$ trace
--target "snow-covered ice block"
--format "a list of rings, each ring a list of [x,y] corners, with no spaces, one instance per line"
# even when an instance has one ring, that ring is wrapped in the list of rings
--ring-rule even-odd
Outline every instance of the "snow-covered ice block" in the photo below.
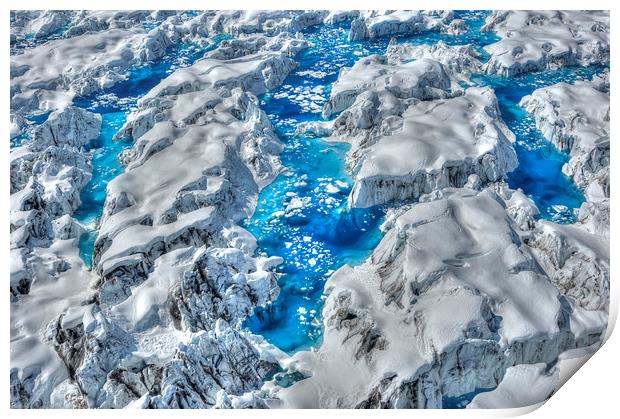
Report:
[[[238,87],[255,94],[260,94],[280,85],[289,72],[296,67],[295,61],[280,52],[263,52],[225,61],[207,58],[198,61],[191,66],[180,69],[162,81],[155,87],[142,99],[142,104],[160,96],[175,95],[202,90],[209,87],[225,92],[230,92],[233,88]]]
[[[480,191],[469,189],[446,189],[437,194],[428,195],[419,203],[403,209],[389,224],[385,236],[367,261],[357,268],[345,266],[336,272],[326,284],[327,298],[323,312],[325,330],[322,346],[316,351],[296,353],[289,367],[308,377],[287,388],[267,387],[277,407],[441,407],[443,397],[458,397],[478,390],[500,386],[508,368],[514,365],[554,362],[564,350],[597,343],[606,327],[606,312],[597,310],[585,310],[567,301],[539,265],[533,250],[521,238],[530,230],[521,230],[507,210],[501,189],[489,188]],[[583,324],[585,329],[573,327],[572,323]],[[589,251],[597,252],[601,249],[594,246]]]
[[[609,62],[610,55],[609,28],[609,13],[605,11],[546,11],[494,11],[487,19],[481,31],[491,31],[496,33],[503,39],[484,48],[491,56],[484,68],[487,73],[511,76],[522,73],[575,65],[589,65]]]
[[[476,174],[483,183],[500,180],[517,166],[516,154],[512,145],[515,138],[502,121],[495,96],[492,90],[487,88],[469,88],[463,96],[443,100],[425,101],[410,105],[402,115],[402,126],[390,135],[378,136],[368,148],[360,152],[356,164],[355,183],[350,198],[350,206],[355,207],[367,207],[394,201],[410,199],[446,186],[464,186],[470,174]]]
[[[396,35],[407,35],[418,34],[430,31],[439,31],[458,34],[465,28],[461,20],[457,26],[450,25],[454,19],[454,13],[451,11],[421,11],[417,10],[409,11],[400,11],[379,11],[362,12],[360,17],[356,18],[351,24],[349,35],[349,41],[357,41]]]
[[[422,59],[398,65],[390,65],[385,57],[375,55],[360,59],[350,68],[341,69],[338,79],[334,84],[331,91],[329,101],[324,105],[323,116],[328,117],[342,111],[352,105],[359,94],[369,90],[386,90],[401,98],[417,98],[423,100],[445,97],[447,96],[446,90],[451,87],[451,80],[444,68],[439,62],[429,59]]]

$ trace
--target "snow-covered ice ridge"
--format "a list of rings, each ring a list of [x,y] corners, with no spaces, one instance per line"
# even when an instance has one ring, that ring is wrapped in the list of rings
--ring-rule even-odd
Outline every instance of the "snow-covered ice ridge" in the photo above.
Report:
[[[291,367],[310,377],[287,388],[268,388],[275,404],[284,407],[363,407],[430,408],[442,407],[443,399],[495,387],[502,382],[506,369],[514,365],[543,363],[553,364],[560,354],[571,349],[597,344],[606,327],[609,272],[609,254],[606,240],[577,226],[564,226],[532,219],[537,209],[521,192],[509,190],[505,185],[497,184],[481,190],[473,188],[444,189],[422,197],[419,204],[398,208],[387,221],[385,236],[366,263],[356,268],[345,266],[335,273],[326,285],[329,294],[323,313],[325,331],[323,343],[318,352],[298,352],[290,362]],[[550,393],[541,393],[539,402]]]
[[[326,117],[342,111],[332,123],[332,139],[351,142],[353,147],[349,157],[349,164],[355,176],[355,184],[349,200],[352,207],[366,207],[414,198],[447,186],[464,186],[469,175],[476,174],[483,183],[500,180],[518,165],[512,143],[515,138],[502,121],[494,93],[491,89],[474,87],[464,90],[458,83],[480,68],[479,54],[471,47],[464,46],[450,47],[442,43],[431,45],[390,45],[386,56],[372,56],[361,59],[351,68],[342,70],[323,111]]]
[[[453,11],[12,11],[11,16],[11,139],[25,138],[10,150],[11,190],[11,406],[17,408],[108,408],[383,407],[516,407],[542,402],[558,388],[564,361],[593,353],[603,341],[609,311],[609,72],[588,80],[542,87],[520,101],[546,139],[571,157],[562,169],[586,195],[575,224],[559,224],[543,219],[528,192],[509,188],[505,177],[519,165],[514,135],[505,124],[493,88],[473,85],[471,75],[486,73],[507,77],[526,72],[609,62],[609,14],[604,12],[492,12],[482,30],[494,32],[503,39],[485,46],[488,61],[477,47],[448,41],[470,30],[468,22]],[[261,95],[281,85],[311,45],[303,32],[322,25],[336,25],[348,33],[349,42],[373,42],[386,37],[384,54],[361,57],[351,68],[343,68],[324,101],[323,120],[298,124],[297,133],[351,144],[346,163],[354,181],[348,200],[350,207],[388,206],[381,242],[361,266],[342,266],[325,283],[322,345],[316,349],[288,355],[241,325],[258,308],[278,298],[281,257],[265,254],[241,224],[255,212],[260,191],[286,170],[278,158],[284,146],[261,105]],[[130,77],[132,69],[154,64],[172,48],[191,44],[208,47],[222,34],[230,35],[193,64],[175,70],[140,98],[115,138],[134,143],[118,156],[126,171],[109,182],[90,270],[79,256],[78,244],[85,227],[71,217],[81,206],[80,194],[90,179],[103,116],[83,108],[83,100]],[[415,42],[415,36],[433,33],[448,39],[432,43]]]
[[[463,20],[455,18],[454,12],[450,11],[362,11],[357,13],[355,19],[352,21],[349,36],[349,41],[356,41],[395,35],[417,34],[429,31],[440,31],[452,34],[458,34],[467,30],[467,26]],[[329,18],[336,20],[343,15],[333,14]]]
[[[488,17],[482,30],[495,32],[504,39],[484,48],[492,56],[485,65],[486,72],[508,76],[526,72],[575,65],[587,65],[608,62],[610,56],[609,27],[609,13],[605,11],[497,11]]]

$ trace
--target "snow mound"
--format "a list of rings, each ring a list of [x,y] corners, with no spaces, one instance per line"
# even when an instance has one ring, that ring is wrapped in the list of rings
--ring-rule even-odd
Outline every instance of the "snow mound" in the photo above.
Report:
[[[402,99],[413,98],[424,100],[446,97],[451,84],[450,77],[441,64],[435,60],[423,59],[398,65],[389,65],[386,58],[382,56],[375,55],[359,59],[351,68],[341,69],[338,79],[332,87],[329,101],[324,105],[323,116],[327,118],[351,106],[358,95],[365,91],[372,90],[385,90]]]
[[[235,87],[239,87],[255,94],[261,94],[280,85],[288,73],[296,67],[296,62],[292,59],[279,52],[263,52],[225,61],[207,58],[198,61],[191,66],[180,69],[176,71],[157,85],[141,100],[143,104],[154,98],[162,96],[180,95],[184,93],[199,91],[209,87],[221,91],[224,95]]]
[[[495,32],[503,39],[484,48],[491,56],[484,68],[487,73],[508,76],[529,72],[575,65],[589,65],[609,62],[610,54],[609,31],[609,13],[605,11],[495,11],[487,18],[482,30]]]
[[[463,96],[443,100],[425,101],[410,105],[402,114],[401,127],[388,135],[378,135],[370,146],[359,152],[354,186],[350,198],[350,206],[355,207],[367,207],[388,202],[416,198],[426,193],[448,186],[463,186],[471,175],[475,173],[483,183],[500,180],[517,166],[516,155],[512,146],[514,138],[501,119],[493,91],[487,88],[469,88]],[[451,124],[445,123],[450,118]]]
[[[495,388],[506,376],[508,386],[514,371],[506,373],[509,367],[525,364],[552,363],[566,350],[598,343],[606,328],[607,315],[605,311],[584,308],[572,302],[550,281],[548,272],[538,264],[535,252],[524,240],[533,230],[521,230],[506,208],[512,192],[500,185],[478,191],[471,189],[448,189],[423,197],[420,202],[402,210],[387,222],[385,236],[365,264],[355,268],[345,266],[336,272],[326,284],[327,298],[323,313],[325,330],[323,344],[317,351],[297,353],[289,363],[289,371],[299,371],[305,378],[285,389],[269,383],[264,389],[277,407],[345,407],[420,408],[441,407],[445,397],[459,397],[478,390]],[[599,258],[606,258],[598,246],[581,251],[597,253]]]
[[[413,44],[399,44],[392,41],[389,46],[386,53],[388,63],[393,65],[404,63],[408,61],[424,59],[432,59],[441,63],[452,76],[458,75],[464,79],[468,79],[469,74],[481,71],[482,64],[479,59],[481,54],[471,45],[451,46],[442,41],[440,41],[435,44],[411,45]]]
[[[466,25],[460,20],[454,25],[451,23],[455,20],[453,11],[372,11],[370,12],[362,12],[360,16],[352,21],[349,36],[349,41],[358,41],[396,35],[406,35],[419,34],[431,31],[437,31],[446,32],[452,34],[459,34],[463,30],[467,30]]]

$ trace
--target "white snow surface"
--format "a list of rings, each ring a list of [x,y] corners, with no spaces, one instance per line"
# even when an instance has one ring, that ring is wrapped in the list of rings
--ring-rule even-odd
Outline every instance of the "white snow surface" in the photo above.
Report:
[[[497,388],[489,392],[478,394],[466,408],[491,409],[496,408],[517,408],[530,406],[544,401],[550,397],[556,389],[557,383],[559,380],[559,372],[556,367],[547,372],[547,364],[542,364],[524,365],[519,365],[507,368],[504,378]]]
[[[352,22],[349,34],[349,41],[356,41],[396,35],[405,35],[418,34],[430,31],[437,31],[446,32],[452,34],[458,34],[461,30],[466,29],[458,21],[456,25],[450,24],[455,20],[453,11],[422,11],[418,10],[402,11],[388,10],[390,11],[371,11],[361,12],[359,17],[355,18]],[[331,21],[338,21],[343,19],[337,19],[333,16]]]
[[[272,36],[285,32],[294,34],[312,26],[320,24],[327,15],[328,11],[298,10],[227,10],[223,11],[205,11],[182,25],[184,30],[190,33],[209,35],[227,33],[237,37],[259,33]]]
[[[609,62],[610,54],[609,29],[609,13],[604,11],[509,11],[494,11],[487,19],[481,31],[491,31],[500,36],[501,40],[484,48],[491,56],[484,68],[487,73],[511,76],[522,73],[575,65],[587,65]]]
[[[448,186],[464,186],[470,174],[475,174],[484,182],[497,181],[517,166],[516,155],[512,146],[514,138],[501,119],[493,90],[486,88],[469,88],[463,96],[443,100],[425,101],[411,105],[402,115],[402,127],[390,135],[379,137],[364,153],[355,177],[355,184],[351,193],[350,202],[351,207],[367,207],[392,201],[418,197],[433,190]]]
[[[328,117],[342,111],[352,105],[358,95],[365,91],[372,90],[385,90],[400,98],[412,98],[425,99],[445,97],[447,89],[451,88],[451,79],[441,63],[430,59],[423,59],[402,64],[388,65],[386,57],[375,55],[359,59],[351,68],[341,69],[338,79],[332,87],[329,101],[324,105],[323,116]]]
[[[177,70],[170,76],[163,80],[144,97],[141,101],[146,102],[155,97],[174,95],[201,90],[210,87],[224,91],[229,91],[236,86],[256,94],[261,94],[279,85],[290,71],[296,66],[295,61],[279,52],[263,52],[229,60],[224,65],[221,60],[206,58],[198,61],[191,66]]]
[[[472,73],[481,71],[482,63],[479,61],[480,53],[474,49],[472,45],[463,45],[451,46],[442,41],[440,41],[435,44],[427,44],[419,45],[391,43],[388,47],[386,54],[389,64],[400,64],[409,61],[427,58],[439,61],[453,76],[460,75],[465,79]]]

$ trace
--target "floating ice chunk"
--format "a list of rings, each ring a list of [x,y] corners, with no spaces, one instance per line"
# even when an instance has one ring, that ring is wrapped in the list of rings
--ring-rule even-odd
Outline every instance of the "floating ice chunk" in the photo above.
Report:
[[[340,189],[334,185],[330,183],[325,186],[325,191],[330,194],[336,194],[340,192]]]

